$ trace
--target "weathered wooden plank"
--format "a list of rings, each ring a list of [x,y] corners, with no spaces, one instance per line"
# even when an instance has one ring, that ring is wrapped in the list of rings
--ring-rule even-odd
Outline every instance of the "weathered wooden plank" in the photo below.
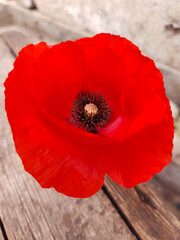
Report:
[[[167,95],[175,102],[180,106],[180,72],[175,69],[173,69],[170,67],[166,65],[160,63],[156,63],[157,66],[161,71],[164,77],[165,86]]]
[[[29,174],[24,171],[22,164],[15,151],[12,139],[10,128],[7,121],[4,109],[3,94],[3,89],[2,84],[7,73],[12,67],[13,57],[6,45],[0,37],[0,73],[4,72],[0,79],[1,88],[0,93],[0,166],[0,215],[6,229],[8,239],[13,240],[26,240],[41,239],[45,240],[58,239],[75,239],[101,239],[105,240],[114,239],[124,239],[130,240],[136,239],[107,197],[102,190],[90,198],[86,199],[78,199],[70,198],[58,193],[52,189],[42,189],[39,185]],[[7,59],[1,56],[2,51],[8,55]]]
[[[0,230],[0,240],[4,240],[4,238],[2,234],[1,229]]]
[[[11,15],[8,10],[8,8],[9,8],[7,4],[5,4],[4,0],[1,0],[0,3],[0,27],[6,26],[10,24],[13,24],[13,20],[12,22],[13,19]]]
[[[163,171],[158,174],[156,174],[154,178],[149,182],[151,186],[161,197],[166,206],[177,216],[180,221],[180,119],[179,117],[175,119],[175,134],[173,144],[174,144],[173,151],[173,156],[171,164],[170,164],[163,169]]]
[[[109,178],[107,176],[106,180],[105,189],[110,196],[114,199],[120,210],[136,232],[139,235],[140,239],[153,240],[165,239],[178,240],[180,239],[180,223],[174,215],[166,208],[164,204],[154,190],[150,187],[148,183],[143,183],[134,188],[130,189],[124,188],[118,185]]]
[[[172,163],[165,168],[164,168],[162,172],[156,175],[157,180],[158,179],[166,185],[170,187],[173,190],[179,193],[180,193],[180,165],[176,164],[175,160],[173,159]]]
[[[162,200],[166,207],[167,208],[180,220],[180,193],[179,189],[176,189],[171,183],[172,175],[170,181],[164,181],[164,178],[159,178],[159,174],[158,176],[156,176],[150,181],[149,182],[150,185],[153,189],[155,191],[160,195]],[[180,170],[179,168],[176,169]],[[176,167],[175,165],[174,168]],[[174,179],[175,181],[175,178]]]
[[[9,14],[13,20],[13,23],[18,26],[22,26],[29,30],[36,32],[37,36],[43,39],[44,36],[46,36],[46,39],[49,39],[54,42],[63,41],[65,41],[69,39],[73,40],[81,37],[90,35],[90,33],[88,32],[83,32],[81,28],[79,30],[78,28],[74,26],[72,27],[63,23],[64,22],[56,21],[45,16],[44,16],[37,11],[33,10],[33,11],[26,10],[28,9],[20,8],[18,5],[15,1],[10,1],[7,3],[0,3],[3,8],[5,4],[7,14]],[[28,36],[31,37],[33,36]]]
[[[0,35],[2,35],[2,37],[11,51],[12,51],[13,55],[16,57],[21,49],[27,45],[28,44],[33,43],[35,42],[32,42],[31,37],[28,42],[28,36],[21,32],[15,30],[11,30],[9,31],[4,32]],[[24,43],[23,45],[22,43],[22,38]]]

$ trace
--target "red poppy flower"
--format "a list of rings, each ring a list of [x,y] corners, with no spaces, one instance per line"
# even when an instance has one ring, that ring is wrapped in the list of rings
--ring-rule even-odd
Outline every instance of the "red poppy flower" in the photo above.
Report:
[[[41,186],[47,188],[54,187],[57,191],[73,197],[89,197],[102,187],[106,173],[117,183],[128,188],[148,180],[170,162],[172,153],[173,125],[173,120],[168,99],[165,94],[162,75],[151,59],[142,55],[138,47],[126,39],[119,36],[101,33],[91,38],[84,38],[79,40],[63,42],[54,46],[49,46],[43,42],[36,45],[27,45],[20,53],[14,64],[14,68],[10,73],[5,83],[5,105],[9,122],[11,126],[16,149],[27,171],[39,182]]]

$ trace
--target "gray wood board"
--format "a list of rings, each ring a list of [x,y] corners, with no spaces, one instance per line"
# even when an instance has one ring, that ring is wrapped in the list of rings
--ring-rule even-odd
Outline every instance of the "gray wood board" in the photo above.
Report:
[[[134,188],[127,189],[118,185],[109,178],[107,176],[105,186],[108,193],[116,203],[119,209],[127,220],[132,226],[132,227],[140,238],[140,239],[153,240],[165,239],[170,240],[180,240],[180,223],[176,217],[166,208],[164,204],[154,190],[150,187],[148,183],[144,183],[140,184]]]

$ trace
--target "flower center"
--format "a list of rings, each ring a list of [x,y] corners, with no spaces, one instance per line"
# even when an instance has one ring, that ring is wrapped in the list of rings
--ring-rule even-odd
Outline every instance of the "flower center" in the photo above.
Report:
[[[84,108],[84,110],[87,115],[87,116],[92,118],[97,114],[98,110],[97,106],[95,104],[91,103],[87,104],[86,104]]]
[[[97,133],[99,129],[105,127],[108,122],[110,119],[111,115],[111,111],[105,99],[102,95],[103,94],[95,93],[91,93],[87,91],[81,91],[73,103],[71,115],[72,117],[72,122],[79,127],[79,128],[84,127],[86,131],[93,133]]]

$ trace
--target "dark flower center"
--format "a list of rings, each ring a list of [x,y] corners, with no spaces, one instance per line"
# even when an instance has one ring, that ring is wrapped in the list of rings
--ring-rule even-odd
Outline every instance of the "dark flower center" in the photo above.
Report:
[[[86,131],[93,133],[97,133],[98,129],[105,127],[109,120],[110,120],[111,112],[110,108],[109,108],[108,104],[102,94],[96,93],[91,93],[87,91],[81,91],[73,103],[72,110],[71,114],[73,123],[77,125],[78,128],[84,127]]]

